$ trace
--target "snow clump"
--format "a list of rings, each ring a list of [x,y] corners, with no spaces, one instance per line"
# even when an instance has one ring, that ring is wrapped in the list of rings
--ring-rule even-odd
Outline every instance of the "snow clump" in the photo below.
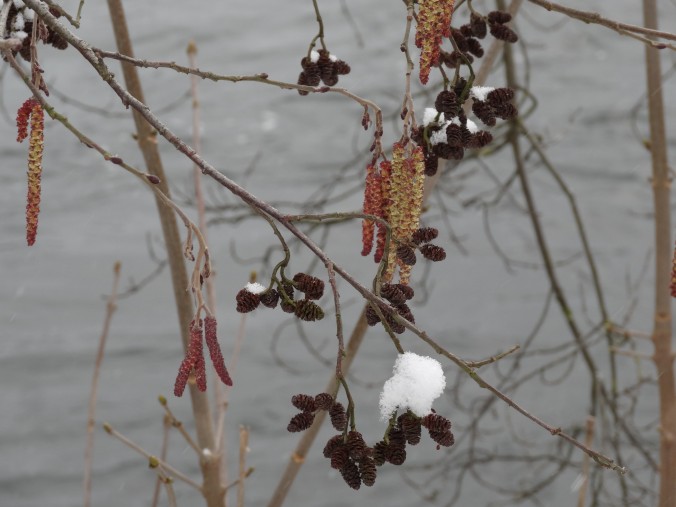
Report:
[[[436,360],[427,356],[421,356],[411,352],[406,352],[398,357],[393,368],[393,376],[385,382],[380,398],[379,406],[382,420],[388,420],[396,409],[404,410],[408,409],[421,418],[431,412],[433,401],[441,395],[446,385],[446,381],[441,364]]]

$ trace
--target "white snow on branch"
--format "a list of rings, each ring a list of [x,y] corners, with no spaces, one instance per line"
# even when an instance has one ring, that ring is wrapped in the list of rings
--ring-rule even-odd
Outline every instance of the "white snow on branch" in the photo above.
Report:
[[[444,119],[444,115],[442,112],[438,120],[436,118],[439,113],[435,108],[426,108],[423,115],[423,126],[427,126],[431,124],[443,124],[445,120]]]
[[[411,352],[406,352],[398,357],[393,368],[393,376],[385,382],[380,398],[380,411],[382,420],[388,420],[396,409],[404,410],[409,409],[417,416],[422,417],[432,412],[432,402],[442,394],[446,384],[445,378],[441,364],[436,360],[427,356],[421,356]]]

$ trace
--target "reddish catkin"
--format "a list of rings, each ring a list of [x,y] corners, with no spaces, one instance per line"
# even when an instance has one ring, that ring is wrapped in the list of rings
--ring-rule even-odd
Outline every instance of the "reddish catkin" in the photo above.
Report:
[[[416,46],[421,49],[420,64],[420,82],[425,85],[428,81],[431,67],[437,65],[439,61],[440,48],[443,37],[449,37],[450,33],[450,26],[455,0],[419,0],[418,22],[415,39]]]
[[[222,382],[228,386],[232,386],[233,382],[225,365],[224,360],[217,337],[217,322],[215,317],[211,316],[207,316],[204,320],[205,341],[206,341],[214,368]]]
[[[179,368],[174,388],[174,393],[176,397],[181,397],[183,393],[191,371],[195,369],[199,390],[206,390],[206,379],[203,356],[202,337],[202,319],[197,323],[193,320],[190,325],[190,342],[185,356]],[[203,384],[204,389],[200,389]]]
[[[32,246],[35,242],[38,225],[38,218],[40,209],[42,162],[44,139],[44,113],[40,103],[30,97],[18,110],[16,119],[17,129],[17,141],[22,142],[28,135],[28,124],[30,119],[30,131],[28,161],[27,182],[26,225],[26,233],[27,245]]]
[[[382,199],[381,178],[376,169],[375,165],[371,164],[367,166],[367,171],[364,196],[363,213],[379,216],[382,216]],[[375,221],[363,219],[362,224],[362,240],[363,248],[361,254],[363,256],[369,255],[373,247],[374,234],[375,230]]]

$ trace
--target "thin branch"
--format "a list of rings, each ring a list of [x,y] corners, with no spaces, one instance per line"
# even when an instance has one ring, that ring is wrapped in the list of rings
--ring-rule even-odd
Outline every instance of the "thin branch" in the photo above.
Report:
[[[545,0],[529,0],[530,2],[540,6],[549,11],[555,11],[584,22],[588,24],[597,24],[613,30],[622,35],[636,34],[638,33],[646,35],[646,36],[676,41],[676,34],[669,32],[623,23],[602,17],[599,13],[578,10]],[[647,38],[639,38],[644,42],[658,48],[666,47],[666,45],[654,42]],[[672,45],[667,45],[672,49],[676,49]]]
[[[494,363],[503,358],[519,350],[521,346],[515,345],[506,351],[490,357],[486,359],[479,361],[466,361],[466,364],[471,368],[479,368],[486,365]]]
[[[103,427],[106,432],[120,441],[128,447],[147,458],[151,468],[159,468],[175,478],[181,480],[201,492],[203,492],[203,487],[159,458],[149,453],[137,444],[126,437],[113,428],[110,424],[104,422]]]
[[[239,437],[239,473],[237,489],[237,507],[244,507],[245,479],[247,475],[246,462],[246,455],[249,451],[248,447],[249,433],[248,427],[240,426]]]
[[[165,414],[163,418],[163,431],[161,448],[160,453],[160,458],[162,461],[166,461],[168,451],[170,430],[171,428],[171,421],[169,416]],[[158,474],[151,503],[151,507],[157,507],[158,503],[162,484],[166,483],[163,477],[159,474]]]
[[[107,301],[105,317],[97,351],[88,406],[86,442],[84,458],[85,467],[83,484],[84,492],[84,507],[89,507],[91,504],[92,486],[92,470],[95,420],[95,413],[98,391],[98,386],[103,358],[104,358],[105,346],[109,332],[113,314],[117,308],[116,301],[121,269],[121,265],[119,261],[114,264],[113,271],[114,275],[112,289]]]
[[[167,399],[163,396],[159,396],[158,400],[160,404],[164,410],[170,425],[177,429],[183,437],[188,445],[195,451],[198,456],[202,456],[202,451],[185,428],[183,423],[177,419],[171,410],[168,405]]]

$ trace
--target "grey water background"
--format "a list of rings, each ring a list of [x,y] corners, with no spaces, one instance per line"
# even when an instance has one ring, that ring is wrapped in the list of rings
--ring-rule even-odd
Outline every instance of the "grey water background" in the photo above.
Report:
[[[148,255],[146,236],[160,230],[151,194],[132,177],[88,150],[55,122],[47,121],[42,206],[37,242],[31,249],[24,246],[25,146],[14,143],[13,113],[29,93],[5,68],[1,85],[5,120],[0,121],[0,259],[3,279],[0,285],[0,507],[80,506],[87,402],[94,358],[115,260],[122,261],[123,289],[129,276],[139,281],[155,267]],[[643,45],[608,30],[571,21],[526,3],[518,28],[529,48],[530,88],[539,105],[527,124],[551,143],[548,153],[577,197],[588,230],[613,318],[621,319],[631,304],[625,280],[639,277],[653,240],[649,155],[632,131],[630,112],[644,91]],[[210,83],[200,83],[204,157],[265,200],[299,202],[319,184],[329,181],[342,165],[372,141],[360,128],[361,108],[346,98],[328,94],[307,97],[253,83]],[[485,237],[480,208],[461,208],[460,202],[490,184],[484,175],[465,180],[449,217],[470,255],[463,256],[446,236],[440,241],[450,254],[444,264],[432,266],[429,301],[414,309],[418,322],[450,350],[464,357],[483,358],[524,340],[537,319],[549,288],[543,271],[520,268],[508,273]],[[184,63],[187,41],[197,41],[199,67],[227,74],[267,73],[274,79],[296,81],[300,60],[316,30],[311,2],[242,1],[185,3],[153,0],[126,4],[137,56]],[[247,482],[246,505],[265,506],[298,438],[286,432],[292,393],[321,391],[331,371],[308,352],[291,325],[274,337],[287,315],[260,309],[249,317],[226,420],[231,476],[236,472],[237,426],[251,427],[248,465],[257,468]],[[140,292],[121,301],[113,320],[102,375],[96,421],[106,421],[153,453],[159,452],[163,416],[156,395],[166,394],[175,412],[191,427],[188,400],[169,397],[181,355],[169,278],[166,272]],[[340,2],[321,2],[329,48],[353,67],[340,84],[382,106],[386,116],[395,115],[403,94],[402,6],[395,2],[347,2],[365,43],[361,49]],[[289,495],[287,505],[329,507],[367,505],[409,506],[423,502],[392,466],[382,468],[375,487],[351,492],[320,454],[321,445],[332,433],[325,427]],[[233,261],[231,243],[242,258],[258,258],[275,240],[264,221],[250,220],[209,230],[217,283],[221,342],[229,358],[240,317],[234,310],[234,295],[260,264]],[[155,478],[143,459],[103,432],[98,424],[94,454],[93,498],[95,506],[148,506]],[[369,443],[383,435],[377,407],[378,386],[388,377],[396,354],[382,333],[371,330],[353,367],[359,426]],[[71,48],[66,52],[43,51],[45,77],[55,90],[115,114],[124,111],[114,95]],[[587,373],[581,368],[563,384],[550,388],[535,382],[520,390],[517,399],[545,419],[564,428],[584,423],[587,406]],[[142,166],[130,118],[89,113],[53,95],[52,103],[84,132],[131,163]],[[539,170],[532,174],[538,204],[556,259],[565,259],[581,250],[566,202],[552,180]],[[492,228],[503,249],[517,259],[540,262],[527,216],[513,206],[502,205],[492,213]],[[325,250],[366,284],[375,266],[362,257],[358,223],[333,229]],[[149,106],[159,109],[186,94],[189,80],[168,70],[141,70]],[[86,2],[80,36],[95,46],[112,49],[114,44],[105,3]],[[560,270],[577,314],[597,315],[584,265],[580,260]],[[641,23],[640,1],[586,2],[583,7],[626,22]],[[190,164],[163,140],[158,141],[174,188],[190,189]],[[328,361],[334,360],[335,340],[331,318],[303,328]],[[651,262],[630,326],[650,330],[653,280]],[[571,487],[577,474],[568,472],[539,498],[551,505],[570,505],[578,496]],[[172,434],[169,462],[197,479],[196,458],[176,433]],[[159,116],[185,140],[191,137],[190,99]],[[543,347],[569,339],[563,320],[555,307],[538,339]],[[674,87],[672,79],[664,84],[671,159],[676,158]],[[467,479],[464,505],[485,505],[499,497]],[[443,454],[426,441],[409,453],[408,471]],[[348,332],[361,303],[346,284],[341,284]],[[528,421],[512,416],[521,434],[545,446],[552,440]],[[674,2],[661,2],[661,27],[672,30],[676,23]],[[179,505],[199,505],[195,492],[177,482]],[[335,207],[340,210],[356,209],[362,201],[358,189]],[[490,163],[503,180],[513,169],[508,157]],[[656,394],[641,401],[648,421],[657,416]],[[301,251],[294,254],[292,273],[306,268],[311,257]],[[454,418],[454,401],[450,396],[435,403],[440,412]],[[402,338],[406,348],[426,355],[432,352],[410,336]],[[349,171],[356,187],[367,159],[362,156]],[[470,385],[461,392],[465,405],[484,393]],[[385,124],[385,145],[397,139],[396,121]],[[648,137],[643,108],[636,122],[643,136]],[[675,64],[674,55],[664,51],[664,70]],[[450,485],[440,491],[439,504],[451,495]],[[592,351],[603,365],[603,346]],[[417,111],[431,104],[419,96]],[[457,372],[448,364],[449,384]],[[490,82],[503,82],[499,69]],[[72,12],[77,1],[63,2]],[[255,158],[255,171],[244,174]]]

